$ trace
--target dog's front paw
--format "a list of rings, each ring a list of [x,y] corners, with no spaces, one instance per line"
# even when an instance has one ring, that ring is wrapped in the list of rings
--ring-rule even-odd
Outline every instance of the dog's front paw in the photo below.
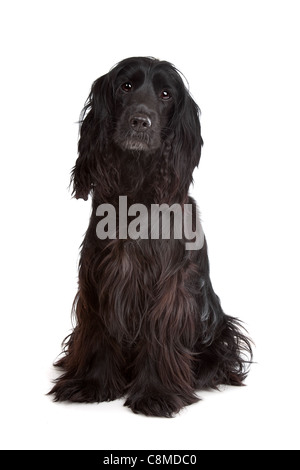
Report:
[[[183,399],[175,394],[168,394],[164,395],[158,394],[152,394],[147,396],[129,396],[124,405],[129,407],[135,413],[141,413],[147,416],[165,417],[169,418],[172,417],[181,410],[185,406],[197,402],[198,398],[194,396],[190,396]]]
[[[54,401],[66,401],[84,403],[89,403],[107,401],[111,401],[115,399],[120,398],[123,394],[118,390],[110,390],[106,389],[102,390],[98,383],[95,382],[77,379],[66,379],[62,378],[57,382],[49,393],[54,395]]]

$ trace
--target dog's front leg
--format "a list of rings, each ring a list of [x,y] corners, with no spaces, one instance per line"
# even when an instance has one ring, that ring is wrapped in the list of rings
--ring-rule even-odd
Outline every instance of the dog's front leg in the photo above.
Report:
[[[110,334],[104,321],[109,314],[99,300],[98,290],[99,279],[94,280],[89,269],[94,256],[86,250],[83,254],[79,274],[79,289],[74,302],[74,314],[78,323],[74,330],[65,342],[64,355],[55,365],[63,369],[64,373],[57,380],[50,393],[54,395],[56,401],[88,402],[97,402],[114,400],[124,395],[127,383],[125,378],[126,366],[126,359],[120,343]]]
[[[56,365],[62,368],[64,372],[57,380],[50,393],[54,395],[56,401],[87,402],[98,402],[114,400],[124,395],[126,384],[123,372],[124,370],[124,357],[118,344],[106,334],[102,327],[96,324],[90,326],[91,330],[94,326],[94,331],[89,330],[88,335],[77,326],[73,332],[68,342],[66,354]]]
[[[199,400],[194,393],[191,377],[190,363],[190,359],[186,357],[184,353],[177,350],[175,346],[172,351],[167,347],[157,346],[157,350],[153,352],[153,347],[147,346],[144,341],[140,346],[140,350],[138,354],[133,368],[135,373],[135,377],[131,383],[128,392],[128,397],[124,405],[131,408],[134,413],[141,413],[148,416],[171,417],[185,406],[194,403]]]
[[[195,357],[192,352],[195,326],[195,307],[194,300],[186,294],[181,275],[179,271],[173,276],[161,283],[162,287],[157,294],[157,299],[145,318],[140,339],[136,347],[131,372],[132,381],[128,389],[128,397],[125,405],[131,408],[133,412],[152,416],[171,417],[183,407],[199,400],[194,393],[195,382],[193,369]]]

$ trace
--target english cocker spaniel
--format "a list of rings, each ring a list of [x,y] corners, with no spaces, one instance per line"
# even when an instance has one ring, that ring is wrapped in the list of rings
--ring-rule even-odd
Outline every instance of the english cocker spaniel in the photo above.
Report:
[[[81,115],[77,162],[72,171],[73,195],[86,200],[92,194],[92,215],[82,246],[79,267],[79,288],[72,307],[77,326],[65,340],[63,356],[54,364],[64,370],[50,392],[56,401],[87,402],[100,402],[126,397],[125,403],[133,412],[156,416],[171,417],[183,407],[198,401],[196,390],[216,388],[221,384],[241,385],[247,374],[252,355],[251,342],[236,318],[225,315],[210,280],[207,247],[194,200],[188,194],[194,168],[199,164],[202,144],[198,107],[189,93],[177,69],[170,63],[146,57],[124,59],[106,74],[95,81]]]

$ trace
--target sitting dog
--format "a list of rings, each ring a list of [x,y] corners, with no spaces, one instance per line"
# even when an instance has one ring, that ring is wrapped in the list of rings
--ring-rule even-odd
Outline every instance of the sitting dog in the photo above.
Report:
[[[235,318],[225,315],[210,280],[206,240],[201,235],[201,226],[195,202],[188,194],[194,168],[198,165],[203,144],[199,119],[199,109],[186,88],[178,70],[168,62],[145,57],[124,60],[94,82],[81,116],[77,160],[72,172],[73,193],[75,197],[86,199],[92,194],[92,212],[89,225],[81,249],[79,268],[79,288],[72,307],[77,324],[64,343],[64,356],[54,364],[63,369],[63,374],[57,380],[51,391],[55,400],[77,402],[100,402],[126,397],[125,403],[133,412],[153,416],[171,417],[183,407],[198,401],[196,390],[216,388],[221,384],[241,385],[247,374],[252,355],[251,342],[242,329],[240,322]],[[164,237],[160,226],[154,237],[150,218],[134,219],[137,204],[150,211],[151,207],[164,207],[173,225]],[[190,213],[192,229],[179,232]],[[142,237],[137,228],[142,221],[148,223]],[[121,197],[126,197],[127,214],[120,205]],[[136,228],[133,236],[129,236],[129,224]],[[161,210],[157,220],[160,225],[165,214]],[[110,210],[115,219],[104,217]]]

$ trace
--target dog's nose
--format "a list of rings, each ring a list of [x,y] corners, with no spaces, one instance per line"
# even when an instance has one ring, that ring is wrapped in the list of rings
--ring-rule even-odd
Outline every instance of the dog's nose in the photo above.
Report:
[[[133,129],[137,131],[145,131],[149,128],[151,127],[151,121],[149,117],[145,115],[135,115],[137,116],[132,116],[130,119],[130,124]]]

